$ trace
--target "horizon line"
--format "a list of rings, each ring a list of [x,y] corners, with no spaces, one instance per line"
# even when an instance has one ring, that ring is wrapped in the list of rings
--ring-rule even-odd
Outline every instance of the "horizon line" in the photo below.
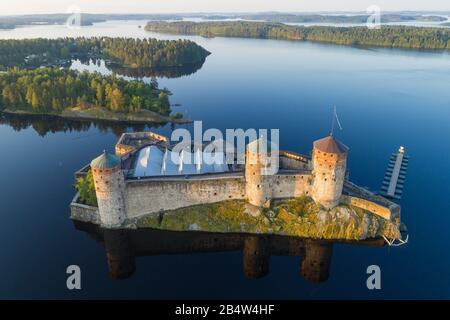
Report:
[[[158,15],[171,14],[175,15],[214,14],[219,14],[223,15],[228,14],[270,14],[268,13],[277,14],[347,14],[370,14],[365,11],[357,10],[354,11],[350,10],[342,10],[328,11],[324,10],[320,11],[274,11],[271,10],[267,11],[203,11],[181,12],[144,12],[146,13],[130,12],[123,13],[115,12],[80,12],[80,14],[105,15]],[[416,10],[407,9],[403,10],[392,10],[382,11],[382,13],[443,13],[450,14],[450,10]],[[39,12],[35,13],[2,14],[0,14],[0,17],[13,16],[47,15],[69,15],[74,13],[72,12],[46,12],[48,13]]]

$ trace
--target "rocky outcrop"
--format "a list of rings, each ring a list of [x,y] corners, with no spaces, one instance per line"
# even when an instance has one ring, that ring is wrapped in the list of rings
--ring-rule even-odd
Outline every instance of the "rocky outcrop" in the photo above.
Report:
[[[242,200],[235,200],[168,211],[164,213],[164,218],[160,219],[157,215],[150,215],[134,219],[131,223],[139,228],[149,227],[158,229],[182,231],[193,230],[192,226],[195,225],[195,230],[213,232],[239,232],[260,234],[267,233],[318,239],[355,240],[360,240],[383,237],[394,238],[400,238],[399,221],[390,221],[363,209],[346,205],[340,205],[330,210],[324,209],[318,205],[309,197],[302,197],[288,200],[274,201],[269,208],[254,207]]]

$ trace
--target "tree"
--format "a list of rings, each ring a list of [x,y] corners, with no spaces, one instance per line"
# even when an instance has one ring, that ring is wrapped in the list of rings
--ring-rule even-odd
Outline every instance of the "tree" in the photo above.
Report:
[[[112,111],[117,112],[123,111],[124,107],[124,97],[121,90],[118,88],[116,88],[111,91],[109,99],[110,99],[110,106]]]
[[[2,94],[4,102],[7,106],[9,104],[14,105],[15,103],[13,93],[10,86],[8,85],[6,85],[3,89]]]
[[[82,177],[78,178],[76,182],[75,187],[79,193],[79,198],[84,204],[97,207],[98,206],[97,201],[94,182],[94,181],[91,169],[89,171],[85,178]]]
[[[104,90],[102,85],[100,84],[98,84],[96,90],[96,96],[97,104],[99,105],[103,105],[104,99]]]
[[[140,96],[134,96],[131,98],[131,102],[132,110],[133,112],[137,112],[141,110],[142,106],[142,100]]]
[[[62,103],[56,98],[53,98],[52,101],[52,108],[54,111],[58,111],[62,109],[63,109]]]
[[[37,94],[34,90],[32,93],[31,100],[31,107],[34,109],[38,109],[39,107],[39,99]]]

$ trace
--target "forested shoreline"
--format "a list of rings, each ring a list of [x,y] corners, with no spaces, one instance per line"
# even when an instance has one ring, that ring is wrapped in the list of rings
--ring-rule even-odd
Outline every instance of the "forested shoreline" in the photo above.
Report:
[[[104,76],[98,73],[81,72],[69,69],[43,68],[32,70],[14,68],[0,74],[0,109],[6,109],[10,111],[27,111],[36,113],[59,114],[69,108],[78,108],[78,110],[84,110],[92,108],[101,108],[114,113],[136,113],[146,109],[164,116],[169,116],[171,111],[169,100],[170,91],[158,89],[158,84],[155,78],[149,84],[138,80],[128,81],[114,75]]]
[[[353,23],[366,23],[371,16],[368,14],[355,14],[351,15],[343,14],[326,14],[312,13],[308,14],[267,12],[267,13],[220,14],[203,16],[204,19],[213,20],[236,19],[271,22],[288,23],[332,23],[336,24]],[[396,13],[382,13],[380,19],[382,24],[383,23],[414,22],[412,21],[423,22],[442,22],[448,20],[445,17],[437,15],[414,14],[400,13]]]
[[[281,23],[238,21],[216,22],[184,22],[150,22],[145,26],[146,31],[188,35],[199,35],[207,37],[234,37],[287,40],[321,42],[343,45],[352,45],[412,49],[430,49],[445,50],[450,49],[450,30],[445,28],[431,28],[396,26],[383,26],[377,30],[364,27],[336,27],[314,26],[307,27],[286,25]]]
[[[202,63],[210,53],[194,42],[189,40],[168,40],[98,37],[89,38],[79,37],[80,38],[36,39],[12,40],[0,40],[0,70],[5,70],[11,67],[34,68],[43,66],[60,66],[74,58],[94,59],[104,59],[123,67],[139,68],[172,67],[180,67],[195,64]]]
[[[141,121],[154,122],[183,121],[180,113],[171,114],[171,108],[169,100],[170,91],[159,89],[156,77],[149,83],[139,80],[129,81],[115,75],[104,76],[99,73],[79,72],[68,68],[74,59],[85,61],[102,59],[116,68],[123,68],[130,71],[148,68],[157,68],[162,71],[166,68],[184,68],[201,65],[210,53],[194,42],[187,40],[166,40],[100,37],[88,38],[75,38],[8,40],[0,40],[0,111],[22,114],[50,114],[74,118],[97,119],[106,119],[120,121]]]

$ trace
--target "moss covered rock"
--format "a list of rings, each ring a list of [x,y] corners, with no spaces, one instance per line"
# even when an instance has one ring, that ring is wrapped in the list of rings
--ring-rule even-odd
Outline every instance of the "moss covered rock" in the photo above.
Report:
[[[211,232],[262,233],[275,234],[320,239],[335,239],[360,240],[380,237],[384,235],[389,238],[400,238],[399,226],[397,222],[391,222],[362,209],[345,205],[341,205],[331,210],[326,210],[320,207],[310,197],[301,197],[293,199],[273,201],[269,208],[260,208],[254,207],[242,200],[225,201],[218,203],[195,206],[164,212],[163,216],[157,215],[150,215],[137,218],[131,223],[139,228],[152,228],[179,231],[194,230]]]

